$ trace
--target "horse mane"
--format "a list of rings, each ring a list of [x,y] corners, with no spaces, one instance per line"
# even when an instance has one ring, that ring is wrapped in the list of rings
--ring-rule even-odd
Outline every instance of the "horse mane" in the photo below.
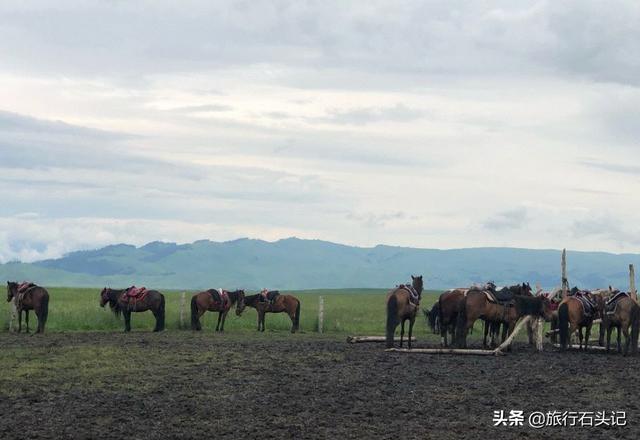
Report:
[[[254,304],[257,300],[260,295],[259,294],[256,294],[252,295],[246,295],[244,299],[245,305],[248,306],[253,306]]]
[[[244,291],[240,290],[236,290],[234,291],[229,291],[227,292],[228,294],[232,305],[236,304],[237,300],[238,301],[240,293]]]
[[[531,296],[521,295],[516,295],[515,298],[516,311],[520,317],[527,315],[541,316],[543,313],[543,304],[544,298],[540,296],[535,297]]]
[[[118,300],[120,295],[124,293],[127,289],[118,290],[107,288],[107,293],[109,301],[109,306],[111,310],[115,316],[119,317],[122,311],[122,308]]]

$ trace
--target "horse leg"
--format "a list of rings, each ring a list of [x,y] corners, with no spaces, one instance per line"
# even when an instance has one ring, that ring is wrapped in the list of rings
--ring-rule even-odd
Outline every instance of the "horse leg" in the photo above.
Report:
[[[484,333],[483,340],[483,348],[487,349],[487,338],[490,326],[490,324],[486,321],[484,321],[484,330],[483,335]]]
[[[608,325],[606,329],[607,336],[606,345],[606,350],[608,354],[610,350],[610,343],[612,330],[612,326]]]
[[[625,343],[624,356],[627,356],[630,344],[630,340],[629,329],[628,325],[624,325],[623,323],[623,328],[625,339]]]
[[[588,348],[591,330],[592,324],[589,324],[586,328],[585,338],[584,347],[584,351],[586,352]]]
[[[583,340],[583,334],[582,327],[579,327],[578,330],[579,346],[579,350],[582,350]]]
[[[405,323],[405,319],[403,318],[401,322],[401,327],[400,344],[400,348],[402,348],[403,343],[404,329]]]
[[[265,323],[266,311],[264,310],[261,311],[260,321],[261,325],[261,329],[260,331],[264,332],[265,330]]]
[[[125,332],[130,332],[131,330],[131,323],[130,325],[131,317],[131,311],[125,308],[125,309],[123,312],[123,314],[125,322]]]
[[[410,319],[409,324],[408,344],[408,348],[411,349],[412,339],[412,330],[414,325],[415,319],[415,317],[414,317]]]
[[[217,333],[219,330],[222,317],[222,311],[219,311],[219,313],[217,323],[215,330]]]
[[[25,310],[25,317],[26,329],[26,333],[28,334],[30,333],[29,324],[29,310]]]
[[[220,332],[224,332],[224,325],[226,320],[227,312],[229,311],[225,311],[222,316],[222,321],[221,325]]]
[[[617,328],[617,348],[618,353],[621,353],[621,325],[618,325]],[[626,330],[625,331],[625,338],[628,338],[628,334]]]
[[[18,333],[21,333],[22,317],[22,310],[19,310],[18,313]]]

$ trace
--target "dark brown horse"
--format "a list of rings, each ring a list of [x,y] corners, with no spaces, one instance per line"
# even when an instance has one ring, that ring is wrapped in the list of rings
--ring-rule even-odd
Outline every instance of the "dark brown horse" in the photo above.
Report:
[[[142,296],[138,299],[134,298],[126,298],[125,293],[130,289],[124,289],[116,290],[105,287],[101,292],[100,297],[100,306],[103,307],[108,303],[113,313],[118,317],[121,312],[125,320],[125,332],[131,331],[131,312],[140,312],[151,311],[156,319],[156,323],[153,332],[163,331],[165,326],[165,298],[163,294],[156,290],[149,290]]]
[[[224,291],[221,298],[219,290],[211,289],[193,295],[191,302],[191,324],[192,330],[200,331],[202,329],[200,321],[200,317],[207,311],[215,312],[219,312],[215,331],[223,332],[227,314],[232,306],[236,305],[236,315],[240,316],[245,306],[245,299],[244,290],[228,291]]]
[[[257,294],[253,295],[245,296],[245,305],[256,309],[258,317],[258,331],[265,331],[265,313],[287,313],[292,321],[291,333],[295,333],[299,329],[300,309],[300,302],[295,296],[286,294],[280,294],[271,302],[262,301],[262,294]]]
[[[531,289],[528,284],[523,283],[522,285],[516,285],[503,289],[496,295],[495,290],[491,290],[480,288],[469,289],[458,314],[457,325],[457,344],[461,347],[466,347],[466,339],[469,331],[473,326],[476,320],[481,319],[485,321],[485,328],[483,342],[483,347],[487,348],[487,337],[489,330],[499,328],[499,324],[504,324],[506,328],[505,336],[511,333],[518,319],[517,313],[508,304],[495,302],[494,298],[497,296],[499,300],[504,295],[510,295],[512,299],[519,295],[524,296],[530,296]],[[495,339],[496,331],[492,335],[492,340]]]
[[[458,314],[465,299],[468,288],[459,288],[446,291],[440,295],[438,302],[439,319],[441,339],[441,345],[445,347],[449,346],[449,342],[447,338],[447,333],[450,333],[451,337],[451,342],[455,344],[457,340],[456,337],[456,326]]]
[[[7,301],[9,302],[14,299],[16,306],[16,310],[18,314],[18,333],[21,333],[22,312],[25,311],[26,332],[29,333],[29,311],[34,310],[38,320],[38,324],[36,333],[43,333],[48,315],[48,310],[49,296],[48,291],[44,288],[31,283],[21,285],[15,282],[7,282]]]
[[[423,281],[422,276],[412,276],[412,286],[402,285],[397,287],[387,295],[387,312],[386,335],[386,344],[387,348],[392,348],[394,344],[394,336],[396,327],[401,324],[400,347],[402,347],[403,342],[405,321],[409,320],[409,332],[408,347],[411,348],[412,331],[423,289]]]
[[[612,330],[617,328],[617,352],[621,353],[621,329],[625,337],[625,342],[624,355],[627,355],[631,346],[632,355],[638,352],[638,340],[640,329],[640,305],[627,295],[621,297],[615,304],[615,308],[608,313],[605,309],[604,300],[598,300],[598,308],[601,309],[602,319],[600,326],[600,345],[603,345],[605,331],[606,333],[606,351],[610,352],[610,342]]]
[[[591,314],[586,314],[584,305],[581,300],[576,296],[568,296],[563,299],[558,308],[558,323],[560,338],[560,349],[565,351],[570,343],[571,335],[578,330],[579,342],[579,349],[583,349],[583,328],[585,329],[584,348],[585,352],[588,346],[593,320],[599,317],[599,311],[597,307]],[[593,300],[588,293],[584,295],[592,301]]]

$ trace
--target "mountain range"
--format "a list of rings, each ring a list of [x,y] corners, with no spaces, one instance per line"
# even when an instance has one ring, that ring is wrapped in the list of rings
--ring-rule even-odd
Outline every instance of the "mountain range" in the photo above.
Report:
[[[28,263],[13,262],[0,265],[0,277],[9,280],[30,280],[46,286],[116,286],[143,285],[156,288],[177,289],[201,289],[215,287],[255,289],[266,287],[271,289],[370,288],[391,287],[410,280],[410,274],[423,274],[427,289],[442,289],[493,280],[498,286],[526,281],[548,288],[559,285],[561,251],[508,248],[472,248],[445,250],[402,247],[381,245],[369,248],[348,246],[324,241],[290,238],[272,242],[247,238],[224,242],[202,240],[186,244],[153,241],[141,247],[125,244],[110,245],[100,249],[72,252],[60,258]],[[628,290],[628,264],[633,263],[637,268],[640,263],[640,255],[567,251],[568,276],[570,284],[586,288],[606,287],[610,284]]]

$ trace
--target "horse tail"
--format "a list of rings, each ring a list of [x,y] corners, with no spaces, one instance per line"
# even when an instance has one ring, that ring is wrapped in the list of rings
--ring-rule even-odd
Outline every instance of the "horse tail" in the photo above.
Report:
[[[440,304],[440,300],[438,300],[438,303],[434,304],[432,308],[428,314],[428,322],[431,329],[434,334],[437,333],[438,327],[438,319],[440,319],[440,324],[442,321],[440,317],[440,311],[441,307]]]
[[[158,324],[158,331],[160,331],[164,330],[165,326],[165,298],[163,294],[161,294],[161,298],[159,311]]]
[[[631,328],[632,326],[631,335],[631,345],[632,353],[637,353],[638,349],[638,341],[640,333],[640,306],[636,305],[635,306],[632,311],[631,322]]]
[[[44,332],[45,325],[48,317],[48,308],[49,298],[48,294],[46,294],[42,296],[40,307],[41,307],[40,316],[38,316],[38,325],[41,330],[41,332]]]
[[[191,300],[191,326],[192,330],[196,331],[200,331],[201,329],[201,325],[198,316],[197,296],[195,295],[194,295]]]
[[[398,301],[396,295],[392,294],[389,299],[387,303],[387,312],[386,335],[386,348],[392,348],[394,344],[394,337],[395,329],[397,325]]]
[[[466,330],[467,320],[466,301],[466,297],[461,303],[458,309],[456,324],[456,328],[455,335],[456,342],[459,347],[464,347],[466,344]]]
[[[300,301],[297,299],[296,298],[297,304],[295,313],[294,324],[294,328],[295,330],[299,330],[299,326],[300,310]]]
[[[566,349],[568,344],[569,330],[569,312],[567,303],[562,303],[558,310],[558,325],[560,336],[560,341],[561,349],[564,350]]]

